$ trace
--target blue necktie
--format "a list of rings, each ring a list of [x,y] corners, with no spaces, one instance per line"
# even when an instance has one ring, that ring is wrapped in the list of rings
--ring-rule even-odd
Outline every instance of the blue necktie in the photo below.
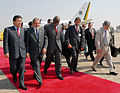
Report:
[[[105,44],[108,45],[108,42],[107,31],[105,31]]]
[[[39,33],[37,29],[36,30],[36,36],[38,40],[39,34]]]

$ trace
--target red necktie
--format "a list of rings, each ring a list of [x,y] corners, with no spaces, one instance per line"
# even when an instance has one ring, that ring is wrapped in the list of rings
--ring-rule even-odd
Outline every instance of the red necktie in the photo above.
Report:
[[[57,35],[57,26],[55,26],[55,29]]]
[[[78,26],[76,26],[76,32],[78,32]]]
[[[92,39],[94,39],[94,34],[93,30],[91,30],[92,34]]]
[[[18,27],[17,30],[18,36],[20,36],[19,29]]]

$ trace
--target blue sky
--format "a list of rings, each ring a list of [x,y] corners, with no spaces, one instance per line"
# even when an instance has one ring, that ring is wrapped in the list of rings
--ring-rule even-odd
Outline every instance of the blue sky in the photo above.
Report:
[[[120,5],[120,0],[0,0],[1,1],[0,4],[0,30],[5,27],[12,25],[12,19],[14,15],[18,14],[22,15],[24,24],[25,23],[27,23],[35,17],[42,18],[40,19],[47,20],[48,18],[52,18],[56,15],[60,16],[61,19],[66,19],[68,20],[72,18],[75,14],[77,10],[81,7],[84,2],[91,1],[91,4],[89,13],[88,18],[92,18],[94,21],[94,26],[97,30],[100,27],[104,20],[109,20],[114,27],[118,26],[120,23],[120,11],[119,13]]]

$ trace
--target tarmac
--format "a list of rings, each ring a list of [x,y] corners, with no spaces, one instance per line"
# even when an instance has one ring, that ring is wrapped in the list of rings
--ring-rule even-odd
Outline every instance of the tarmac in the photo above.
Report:
[[[79,60],[78,64],[77,69],[78,70],[81,72],[85,73],[98,77],[108,80],[118,83],[120,83],[120,56],[119,54],[117,57],[113,57],[112,60],[115,66],[116,73],[117,71],[119,74],[116,76],[110,75],[109,73],[109,69],[107,65],[105,59],[103,62],[103,66],[102,66],[98,64],[97,69],[96,67],[97,71],[97,72],[92,71],[91,67],[93,63],[93,61],[90,61],[90,57],[89,56],[87,60],[82,52],[80,56],[79,54]],[[19,92],[9,80],[3,73],[0,69],[0,93],[19,93]],[[115,33],[115,45],[118,49],[120,46],[120,33]],[[68,67],[66,61],[64,57],[62,59],[62,66],[67,67]],[[4,42],[0,41],[0,47],[3,47],[3,43]],[[94,56],[96,56],[95,53]]]

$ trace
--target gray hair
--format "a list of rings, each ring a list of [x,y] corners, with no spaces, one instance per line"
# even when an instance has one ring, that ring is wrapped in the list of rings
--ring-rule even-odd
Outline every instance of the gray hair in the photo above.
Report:
[[[40,20],[39,18],[34,18],[32,22],[33,23],[37,20],[41,21]]]

